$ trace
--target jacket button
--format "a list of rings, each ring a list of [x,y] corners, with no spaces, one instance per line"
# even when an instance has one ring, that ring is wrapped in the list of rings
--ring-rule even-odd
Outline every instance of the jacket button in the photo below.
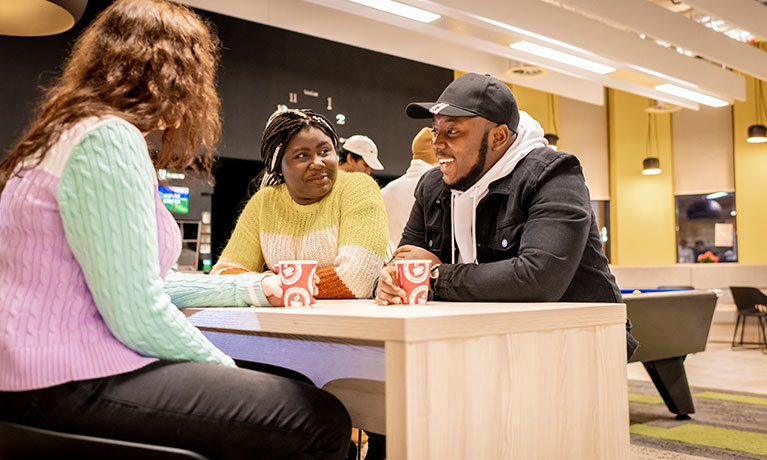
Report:
[[[433,247],[433,240],[429,240],[429,243],[428,243],[430,247]]]
[[[508,246],[508,242],[507,239],[503,239],[501,243],[502,247],[505,248]]]

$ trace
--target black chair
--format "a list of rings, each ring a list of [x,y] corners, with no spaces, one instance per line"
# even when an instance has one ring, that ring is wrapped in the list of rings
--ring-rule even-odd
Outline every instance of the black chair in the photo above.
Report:
[[[758,289],[754,287],[730,287],[733,299],[737,307],[738,315],[731,345],[733,348],[750,345],[756,345],[761,349],[763,353],[767,353],[767,296]],[[744,334],[746,319],[748,317],[753,317],[757,318],[759,329],[759,342],[744,342]],[[736,338],[739,326],[740,328],[740,341],[736,343]],[[759,304],[762,308],[757,307]]]
[[[71,434],[36,428],[3,421],[0,421],[0,458],[5,460],[24,459],[57,459],[64,458],[126,460],[130,459],[167,460],[208,460],[195,452],[182,449],[95,437]]]

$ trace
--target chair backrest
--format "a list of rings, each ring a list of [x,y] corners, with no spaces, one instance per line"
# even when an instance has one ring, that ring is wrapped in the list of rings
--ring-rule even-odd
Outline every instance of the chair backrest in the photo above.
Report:
[[[731,286],[730,289],[739,313],[754,313],[759,311],[756,307],[757,304],[762,305],[767,305],[767,295],[763,294],[760,290],[754,287],[737,287]]]
[[[169,460],[207,460],[202,456],[189,450],[131,442],[88,436],[77,435],[36,428],[3,421],[0,421],[0,458],[5,460],[39,458],[62,458],[126,460],[130,459]]]

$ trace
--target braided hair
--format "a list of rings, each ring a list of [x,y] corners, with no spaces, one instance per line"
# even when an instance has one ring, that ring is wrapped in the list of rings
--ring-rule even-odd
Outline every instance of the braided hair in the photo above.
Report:
[[[281,168],[281,164],[284,153],[284,149],[293,137],[305,127],[309,126],[319,129],[331,139],[335,150],[338,145],[338,137],[332,125],[326,117],[309,109],[283,109],[274,112],[268,120],[262,136],[261,157],[265,165],[265,169],[261,174],[259,189],[284,182]]]

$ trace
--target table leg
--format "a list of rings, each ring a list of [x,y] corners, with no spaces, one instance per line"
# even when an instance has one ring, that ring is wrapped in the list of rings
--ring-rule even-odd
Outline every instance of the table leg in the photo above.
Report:
[[[695,412],[694,406],[683,363],[686,356],[676,357],[652,361],[642,362],[645,368],[659,393],[662,397],[667,407],[672,413],[677,414],[676,419],[681,420],[690,419],[689,415]]]

